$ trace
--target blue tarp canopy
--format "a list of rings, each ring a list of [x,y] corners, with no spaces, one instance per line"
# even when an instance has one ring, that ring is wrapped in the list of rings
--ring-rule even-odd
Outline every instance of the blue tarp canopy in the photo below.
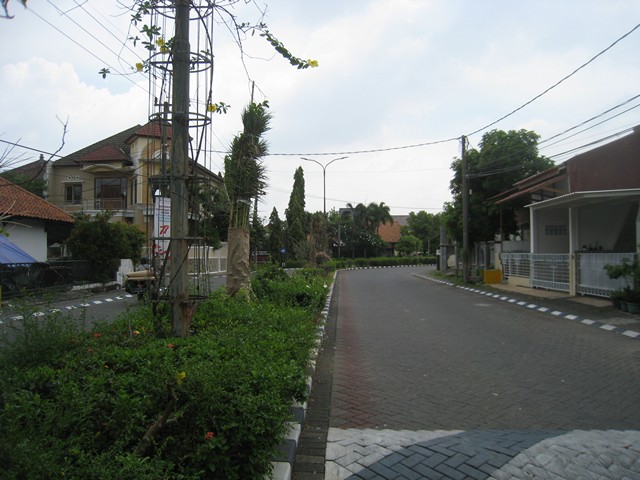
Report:
[[[4,235],[0,234],[0,264],[23,264],[38,263],[38,261],[9,240]]]

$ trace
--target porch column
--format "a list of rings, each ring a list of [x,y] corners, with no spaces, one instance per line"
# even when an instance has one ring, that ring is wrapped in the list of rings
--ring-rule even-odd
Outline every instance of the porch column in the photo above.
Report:
[[[636,220],[635,239],[636,249],[636,253],[639,257],[640,259],[640,201],[637,215]]]
[[[578,250],[578,209],[570,206],[568,210],[569,244],[569,294],[574,297],[577,293],[577,284],[579,280],[578,275],[578,270],[577,257],[576,253]]]
[[[529,208],[530,223],[529,221],[530,228],[530,253],[535,253],[537,248],[536,241],[536,233],[537,225],[534,221],[534,208],[530,207]]]

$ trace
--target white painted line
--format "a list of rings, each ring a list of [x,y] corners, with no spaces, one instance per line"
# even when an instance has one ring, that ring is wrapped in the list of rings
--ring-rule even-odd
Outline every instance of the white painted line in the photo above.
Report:
[[[551,312],[551,314],[555,316],[559,316],[563,314],[562,313],[561,311],[554,310],[556,311]]]
[[[527,304],[527,302],[523,301],[521,301],[517,303],[517,305],[522,306]]]
[[[82,307],[87,307],[91,306],[91,305],[87,303],[83,303],[79,305]]]
[[[99,305],[97,304],[102,304],[103,302],[99,300],[95,300],[94,299],[93,304]]]
[[[600,327],[600,328],[605,330],[610,331],[615,330],[616,327],[612,325],[606,324],[601,326]]]
[[[529,304],[528,303],[527,308],[532,309],[539,307],[535,304]]]
[[[500,297],[501,298],[499,299],[504,301],[508,299],[508,297],[504,296]]]
[[[565,315],[565,317],[564,318],[572,320],[574,320],[578,318],[578,316],[570,314],[571,315]]]
[[[112,298],[108,298],[107,297],[106,302],[113,302],[114,300]]]
[[[594,321],[589,319],[585,319],[580,322],[583,323],[587,325],[591,325],[597,322]]]
[[[511,298],[513,299],[509,299],[509,303],[514,303],[518,300]]]
[[[547,312],[549,309],[546,307],[540,307],[538,310],[538,311],[543,312]]]
[[[637,332],[628,330],[622,333],[622,334],[626,336],[628,336],[632,338],[636,338],[640,336],[640,332]]]

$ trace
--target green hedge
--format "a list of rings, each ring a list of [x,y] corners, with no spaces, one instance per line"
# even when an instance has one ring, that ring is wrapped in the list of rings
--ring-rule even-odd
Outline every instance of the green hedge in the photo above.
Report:
[[[261,286],[260,300],[250,302],[235,300],[218,293],[199,306],[192,323],[195,334],[186,339],[160,338],[154,331],[150,307],[142,306],[110,325],[99,326],[91,333],[64,334],[58,354],[22,361],[12,348],[25,348],[25,341],[14,341],[0,352],[0,462],[6,479],[210,479],[255,479],[267,474],[276,450],[284,435],[292,399],[304,400],[306,393],[306,367],[315,336],[317,311],[326,294],[325,281],[297,276],[270,280],[269,287]],[[144,438],[164,417],[164,424],[145,444]]]
[[[421,265],[436,264],[436,257],[430,256],[418,256],[416,257],[386,257],[364,258],[357,258],[353,259],[345,258],[331,260],[331,261],[327,263],[335,269],[340,269],[357,267],[361,268],[366,267],[393,266],[416,265]]]

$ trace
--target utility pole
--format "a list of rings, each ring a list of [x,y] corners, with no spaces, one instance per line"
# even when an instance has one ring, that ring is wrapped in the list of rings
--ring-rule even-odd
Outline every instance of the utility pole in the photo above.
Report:
[[[186,237],[188,233],[188,195],[187,188],[189,125],[189,99],[190,47],[189,42],[190,0],[175,0],[176,15],[173,60],[172,147],[170,181],[171,189],[171,208],[170,277],[169,292],[171,304],[171,317],[173,334],[180,337],[188,336],[192,313],[189,301],[188,274],[188,247]]]
[[[469,192],[467,180],[466,149],[466,138],[463,134],[461,138],[461,144],[462,148],[461,155],[462,196],[463,204],[463,251],[462,255],[463,265],[463,277],[464,283],[468,283],[469,279],[469,240],[468,235],[469,225],[468,212]]]

